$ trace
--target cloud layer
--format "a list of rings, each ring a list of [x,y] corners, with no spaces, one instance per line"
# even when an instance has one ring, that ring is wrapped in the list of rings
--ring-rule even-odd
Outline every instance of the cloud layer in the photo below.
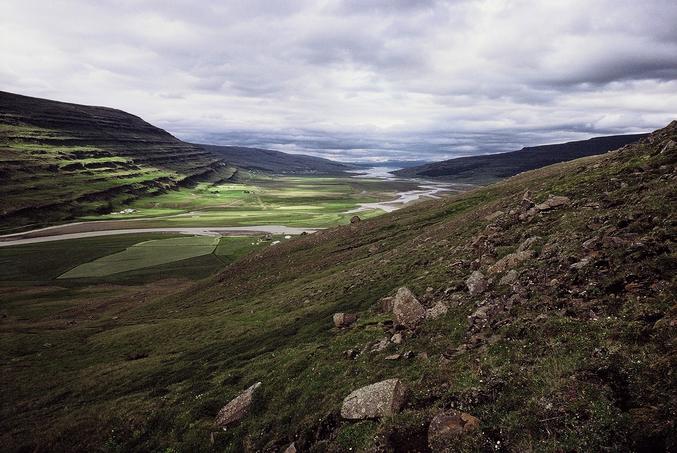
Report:
[[[136,114],[186,140],[268,147],[346,160],[422,159],[437,160],[460,155],[511,150],[530,145],[585,138],[597,135],[644,131],[663,126],[677,115],[677,2],[666,0],[439,1],[431,0],[296,0],[292,2],[268,0],[192,1],[129,0],[65,1],[6,0],[0,4],[0,37],[4,50],[0,65],[0,89],[40,97],[116,107]]]

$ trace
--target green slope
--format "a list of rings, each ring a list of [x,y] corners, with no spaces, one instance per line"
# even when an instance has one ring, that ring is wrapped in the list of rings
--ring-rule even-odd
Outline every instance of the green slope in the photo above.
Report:
[[[163,130],[149,124],[137,117],[115,109],[71,104],[0,92],[0,232],[8,232],[17,227],[41,225],[86,214],[109,211],[127,201],[150,194],[161,193],[178,185],[188,184],[197,179],[229,177],[233,171],[225,166],[221,159],[199,147],[182,142]]]
[[[202,451],[281,451],[292,441],[303,451],[428,451],[426,435],[431,418],[441,410],[459,408],[480,418],[480,430],[450,446],[456,451],[669,451],[677,447],[674,420],[677,404],[675,388],[675,227],[677,122],[639,142],[617,151],[536,170],[487,187],[450,198],[428,202],[371,220],[283,242],[232,263],[218,276],[172,294],[118,295],[115,303],[103,303],[80,317],[77,306],[92,298],[86,290],[41,295],[38,300],[64,305],[62,312],[41,315],[24,296],[4,296],[0,383],[8,396],[0,418],[1,444],[13,450]],[[407,334],[404,343],[348,359],[344,352],[390,336],[392,315],[378,312],[379,299],[393,294],[401,286],[408,286],[427,307],[439,302],[448,305],[447,314]],[[405,409],[394,417],[356,422],[340,418],[341,399],[360,386],[396,376],[409,387]],[[240,424],[223,431],[214,427],[214,417],[225,403],[256,381],[263,382],[249,414]],[[551,210],[527,214],[522,199],[525,192],[537,204],[552,195],[569,197],[570,203]],[[508,271],[495,269],[530,238],[528,259],[510,264],[517,273],[512,284],[501,284]],[[361,316],[354,327],[340,332],[332,328],[332,313],[352,310]],[[464,281],[477,269],[489,278],[486,292],[471,296]],[[386,355],[408,351],[416,358],[385,361]],[[77,319],[78,324],[58,329],[67,319]]]

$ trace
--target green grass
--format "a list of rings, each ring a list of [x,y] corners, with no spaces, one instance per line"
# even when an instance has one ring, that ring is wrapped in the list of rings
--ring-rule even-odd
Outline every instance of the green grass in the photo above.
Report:
[[[156,266],[212,253],[219,243],[219,239],[214,237],[195,236],[193,237],[186,237],[146,241],[135,244],[123,251],[102,257],[80,265],[59,276],[58,278],[78,278],[101,277],[132,270]]]

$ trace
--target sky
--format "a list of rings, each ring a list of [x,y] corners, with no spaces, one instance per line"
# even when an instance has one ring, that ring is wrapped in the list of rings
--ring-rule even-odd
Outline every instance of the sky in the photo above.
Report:
[[[70,102],[115,107],[137,115],[179,137],[194,142],[264,147],[321,156],[344,161],[429,160],[514,150],[526,146],[654,130],[677,118],[677,1],[671,0],[477,0],[442,1],[428,0],[200,0],[96,0],[3,0],[0,4],[0,90]]]

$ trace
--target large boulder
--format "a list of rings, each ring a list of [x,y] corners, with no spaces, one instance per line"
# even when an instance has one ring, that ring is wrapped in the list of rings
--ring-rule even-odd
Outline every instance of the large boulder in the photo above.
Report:
[[[488,283],[481,271],[474,271],[468,278],[465,283],[471,296],[479,295],[485,291],[488,287]]]
[[[563,196],[556,196],[550,195],[548,199],[541,203],[535,206],[536,210],[541,211],[546,211],[554,209],[571,204],[570,203],[570,198]]]
[[[428,432],[428,443],[430,448],[434,451],[443,451],[450,443],[466,434],[479,429],[480,423],[479,419],[471,415],[460,411],[452,410],[447,412],[443,412],[434,417],[430,424]]]
[[[376,418],[394,415],[400,411],[405,401],[406,388],[400,380],[395,378],[386,380],[363,387],[356,390],[351,393],[344,399],[341,410],[341,417],[348,419],[357,419]]]
[[[351,326],[357,319],[357,315],[352,313],[335,313],[333,316],[333,320],[335,327],[340,328],[346,328]]]
[[[261,386],[261,382],[257,382],[251,386],[231,401],[220,410],[216,418],[215,423],[217,427],[225,428],[227,426],[240,420],[248,414],[253,398],[255,391]]]
[[[535,253],[533,250],[525,250],[523,251],[518,251],[507,255],[502,258],[493,265],[489,267],[488,272],[490,274],[494,274],[501,273],[507,270],[513,269],[523,262],[528,260],[534,257]]]
[[[416,298],[412,292],[407,287],[403,287],[398,290],[393,302],[393,313],[398,324],[400,324],[408,328],[414,328],[425,319],[426,312],[424,307]]]

